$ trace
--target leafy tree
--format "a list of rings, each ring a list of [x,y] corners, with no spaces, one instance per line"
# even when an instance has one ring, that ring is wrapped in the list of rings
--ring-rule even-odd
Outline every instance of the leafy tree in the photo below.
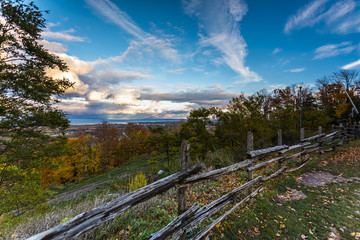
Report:
[[[119,166],[116,156],[115,152],[118,145],[120,136],[118,130],[113,126],[104,120],[102,123],[97,125],[96,129],[94,134],[96,143],[99,150],[99,154],[101,168],[103,173],[105,172],[108,167],[113,166]]]
[[[325,113],[335,120],[340,119],[349,118],[352,111],[352,107],[350,102],[345,92],[345,88],[348,93],[355,104],[358,108],[360,107],[359,102],[358,92],[360,89],[360,82],[357,71],[352,70],[350,71],[341,71],[330,76],[325,76],[317,81],[318,90],[317,97],[321,106],[321,110],[325,111]]]
[[[40,34],[45,25],[43,14],[33,2],[27,3],[23,0],[2,0],[0,12],[2,18],[0,22],[0,146],[0,163],[2,167],[0,173],[1,212],[17,207],[24,207],[36,202],[37,198],[23,199],[17,201],[13,196],[22,190],[25,197],[27,191],[32,192],[34,197],[41,189],[37,188],[35,192],[32,187],[27,188],[26,186],[35,186],[39,176],[38,169],[51,158],[59,155],[59,144],[64,144],[65,140],[52,138],[44,133],[44,129],[49,128],[53,129],[58,128],[60,133],[66,129],[69,123],[62,111],[55,108],[51,105],[57,101],[53,97],[61,94],[72,85],[67,79],[54,79],[46,75],[46,70],[56,68],[66,72],[66,65],[58,58],[47,51],[40,42]],[[4,204],[9,202],[13,204]]]
[[[169,125],[162,126],[150,127],[149,130],[152,134],[149,136],[148,140],[148,144],[155,149],[152,149],[160,153],[165,153],[167,158],[168,166],[170,166],[170,161],[173,154],[179,150],[179,146],[181,145],[181,141],[178,133],[176,129],[174,129],[173,125],[167,124]]]
[[[186,123],[182,124],[180,132],[181,138],[190,142],[192,147],[191,146],[191,150],[194,155],[204,161],[205,156],[208,151],[213,149],[216,142],[214,134],[209,131],[207,127],[215,124],[213,121],[216,117],[218,110],[215,108],[210,108],[208,109],[203,107],[198,109],[191,111]]]
[[[128,123],[124,130],[120,133],[121,137],[120,143],[118,147],[118,155],[120,155],[123,163],[124,162],[125,162],[131,159],[131,158],[135,158],[147,153],[148,153],[148,147],[147,140],[150,135],[150,131],[145,127],[141,125],[132,123]]]

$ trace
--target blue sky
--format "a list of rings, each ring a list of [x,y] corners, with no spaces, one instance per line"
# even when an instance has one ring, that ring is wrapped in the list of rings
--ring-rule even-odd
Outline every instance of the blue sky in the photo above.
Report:
[[[237,96],[241,93],[250,94],[262,89],[271,90],[293,84],[302,83],[312,85],[317,79],[343,69],[360,69],[360,2],[353,0],[272,1],[264,0],[251,1],[239,0],[133,0],[129,1],[111,0],[37,0],[37,5],[44,10],[51,10],[47,16],[47,26],[42,35],[44,45],[67,63],[69,67],[68,73],[49,71],[49,75],[56,77],[66,77],[75,83],[74,88],[67,91],[58,107],[69,113],[69,119],[84,118],[93,118],[107,120],[139,119],[150,118],[185,118],[191,109],[214,106],[224,108],[230,99]]]

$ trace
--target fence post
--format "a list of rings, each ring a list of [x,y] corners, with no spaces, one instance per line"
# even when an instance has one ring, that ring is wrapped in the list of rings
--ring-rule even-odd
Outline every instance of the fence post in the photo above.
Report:
[[[332,139],[332,151],[335,151],[336,147],[336,140],[335,142],[336,138],[336,134]],[[332,124],[332,132],[336,131],[335,126],[336,125]]]
[[[278,131],[278,144],[280,147],[283,143],[282,142],[282,132],[280,128]],[[282,162],[280,159],[278,162],[278,168],[280,169],[282,166]],[[279,150],[278,155],[280,157],[282,155],[280,151]]]
[[[282,131],[280,128],[278,131],[278,145],[281,146],[283,141],[282,140]]]
[[[357,138],[357,132],[358,124],[357,126],[356,122],[353,123],[353,128],[354,140],[358,139]]]
[[[189,166],[190,158],[190,143],[186,142],[183,142],[181,146],[181,156],[180,171],[186,170]],[[179,187],[178,190],[178,216],[187,210],[187,186],[183,186],[185,187]]]
[[[322,147],[322,143],[324,142],[320,141],[320,139],[317,141],[319,145],[319,149],[318,151],[319,157],[322,153],[321,151]],[[322,126],[319,126],[318,129],[318,134],[322,134]]]
[[[186,170],[189,166],[190,162],[190,143],[186,142],[183,142],[181,146],[181,156],[180,171]],[[188,186],[183,186],[185,187],[179,187],[178,190],[178,216],[180,215],[187,210],[187,192]],[[180,240],[185,240],[186,238],[186,232],[184,232],[180,238]]]
[[[343,123],[340,123],[341,138],[340,143],[341,141],[341,146],[345,141],[346,135],[345,137],[346,134],[345,129]]]
[[[300,142],[302,142],[302,141],[305,137],[305,135],[304,128],[301,128],[300,131]],[[300,162],[303,163],[303,154],[301,153],[300,156]],[[300,151],[301,152],[305,151],[304,150],[303,146],[302,148],[301,146]]]
[[[254,144],[253,133],[249,131],[248,133],[247,131],[247,152],[248,154],[252,151],[254,150]],[[247,173],[248,181],[254,180],[253,179],[253,171],[248,171]],[[252,194],[253,189],[252,185],[248,190],[249,195],[251,192]],[[251,199],[250,202],[251,205],[253,203],[253,199]],[[251,165],[252,167],[252,164]]]

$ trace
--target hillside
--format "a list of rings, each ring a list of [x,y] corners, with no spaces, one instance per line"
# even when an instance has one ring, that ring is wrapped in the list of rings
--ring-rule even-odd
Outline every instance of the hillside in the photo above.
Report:
[[[360,205],[359,201],[360,187],[359,182],[346,180],[317,187],[308,187],[299,182],[304,173],[323,171],[348,179],[355,177],[360,177],[360,140],[356,140],[339,148],[336,152],[326,154],[318,158],[314,158],[307,166],[295,173],[285,175],[266,184],[265,191],[258,196],[252,205],[238,209],[212,231],[210,239],[239,239],[297,239],[301,238],[306,239],[338,239],[342,237],[348,239],[359,239]],[[21,239],[67,220],[82,212],[87,211],[112,199],[127,191],[129,181],[126,177],[118,178],[130,174],[132,169],[142,166],[146,170],[150,166],[144,161],[123,168],[115,169],[102,176],[77,184],[69,186],[62,190],[62,194],[86,187],[90,189],[71,200],[55,201],[46,206],[40,206],[19,218],[12,218],[2,217],[1,230],[3,238]],[[174,191],[170,191],[147,202],[126,213],[121,217],[84,235],[81,239],[147,239],[150,234],[159,230],[176,217],[177,202]],[[189,193],[190,204],[197,202],[203,205],[207,204],[240,185],[244,182],[237,179],[244,179],[244,172],[230,174],[212,181],[193,185]],[[308,198],[281,203],[275,201],[278,195],[284,196],[295,189],[305,194]],[[91,186],[98,186],[91,190]]]

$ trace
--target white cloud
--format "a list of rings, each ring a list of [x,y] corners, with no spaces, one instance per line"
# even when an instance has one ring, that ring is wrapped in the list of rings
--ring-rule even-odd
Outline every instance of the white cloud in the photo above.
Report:
[[[53,32],[49,30],[45,31],[42,32],[41,35],[43,38],[50,39],[54,39],[66,41],[83,42],[85,41],[85,38],[77,36],[72,36],[74,35],[69,34],[69,32],[73,32],[72,28],[71,30],[69,30],[61,32]]]
[[[272,55],[275,55],[283,50],[284,49],[279,48],[276,48],[272,51]]]
[[[339,44],[327,44],[319,47],[315,49],[314,53],[315,55],[313,59],[322,59],[349,53],[355,50],[357,48],[350,41],[346,41]]]
[[[318,26],[322,31],[325,29],[331,33],[340,34],[346,34],[356,32],[360,32],[360,14],[359,3],[354,0],[340,0],[334,3],[330,4],[330,0],[314,0],[298,10],[296,14],[290,16],[284,27],[284,32],[288,34],[292,31],[301,28]]]
[[[174,69],[168,70],[166,71],[173,74],[177,74],[177,75],[185,73],[183,72],[187,70],[184,68],[177,68],[179,69]]]
[[[59,53],[63,52],[67,52],[67,46],[64,45],[64,44],[56,42],[50,42],[45,40],[41,40],[40,43],[41,44],[47,49],[50,51],[55,52],[59,52]]]
[[[295,68],[297,69],[292,69],[286,70],[283,72],[288,72],[295,73],[302,72],[306,70],[306,68]]]
[[[136,38],[137,40],[133,40],[131,46],[130,44],[131,49],[136,48],[136,51],[144,50],[143,48],[153,49],[159,52],[162,57],[176,62],[180,62],[180,57],[178,52],[175,48],[170,38],[164,37],[157,37],[145,31],[138,26],[128,15],[109,0],[85,0],[89,6],[91,6],[95,12],[103,16],[108,20],[121,28],[129,34]]]
[[[234,71],[238,73],[242,77],[244,82],[251,82],[260,81],[261,77],[256,73],[250,70],[249,67],[245,66],[245,58],[248,54],[247,49],[247,45],[240,32],[240,22],[247,12],[248,11],[247,4],[242,0],[228,0],[224,1],[214,0],[183,0],[183,5],[185,13],[197,16],[200,24],[206,35],[207,36],[201,36],[200,45],[203,47],[211,46],[218,50],[222,56],[220,63],[224,62],[226,64]]]
[[[57,69],[48,69],[47,74],[55,78],[66,78],[70,80],[74,84],[73,88],[69,88],[64,94],[78,94],[82,95],[86,94],[89,88],[89,85],[80,80],[79,75],[84,75],[88,74],[93,70],[96,63],[92,62],[83,61],[74,56],[70,56],[65,53],[53,53],[65,62],[68,67],[68,72],[62,72]]]
[[[302,28],[307,26],[311,26],[317,22],[318,20],[315,18],[321,13],[321,9],[328,0],[314,0],[298,10],[296,14],[290,17],[285,25],[284,32],[286,33],[290,33],[293,29],[297,29]]]
[[[348,64],[341,67],[341,69],[348,70],[358,68],[360,65],[360,59],[356,61]]]
[[[354,2],[354,0],[342,0],[344,1],[339,1],[334,4],[330,7],[330,9],[320,16],[319,15],[319,20],[323,18],[325,22],[329,25],[340,19],[345,16],[349,13],[353,11],[357,6],[357,3]]]

